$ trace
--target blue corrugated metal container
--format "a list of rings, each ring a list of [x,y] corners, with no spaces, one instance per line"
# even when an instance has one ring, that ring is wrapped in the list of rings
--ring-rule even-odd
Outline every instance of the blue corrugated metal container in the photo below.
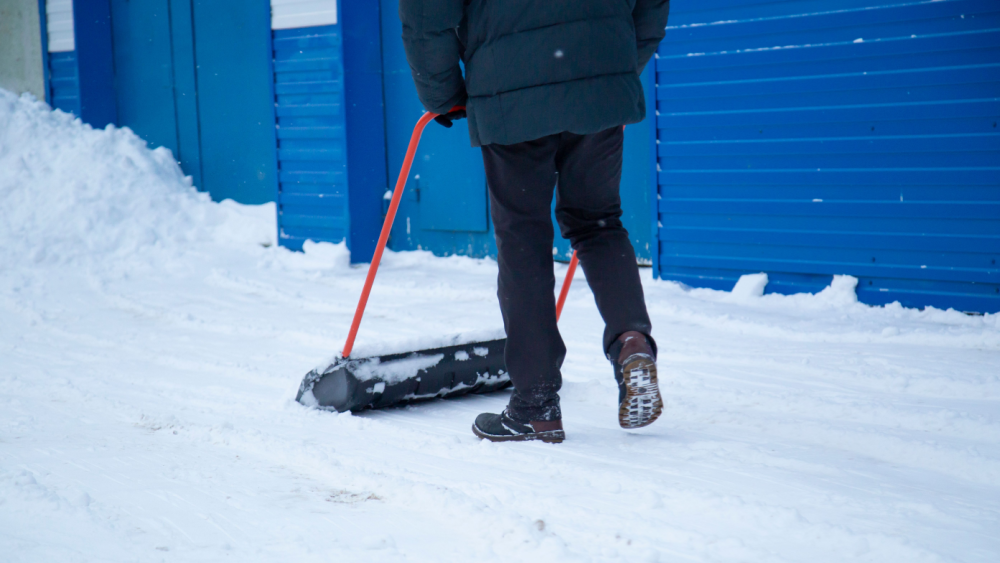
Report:
[[[116,106],[112,57],[111,16],[108,2],[86,2],[82,0],[39,0],[38,5],[43,34],[42,42],[46,100],[52,107],[71,113],[97,128],[116,123]]]
[[[346,143],[342,54],[342,38],[340,24],[328,26],[275,30],[273,37],[279,173],[278,209],[280,243],[289,248],[300,249],[305,240],[339,242],[347,237],[349,227]]]
[[[64,51],[48,53],[49,74],[49,84],[48,84],[50,104],[53,108],[80,116],[79,82],[77,62],[75,51]]]
[[[80,80],[78,59],[76,50],[74,28],[74,13],[72,0],[39,0],[39,15],[42,31],[42,45],[46,95],[46,100],[52,107],[81,117]]]
[[[658,270],[659,276],[696,286],[730,289],[741,274],[764,271],[769,274],[768,292],[815,292],[825,287],[835,273],[859,277],[858,298],[873,305],[898,301],[912,307],[932,306],[982,312],[1000,312],[1000,131],[1000,4],[991,0],[947,0],[888,4],[885,0],[826,1],[674,0],[669,30],[657,56]]]
[[[278,209],[279,244],[299,250],[305,241],[347,242],[353,263],[371,261],[382,222],[382,197],[387,188],[383,89],[378,4],[359,2],[302,3],[291,0],[272,0],[274,90],[279,164]]]
[[[640,259],[652,258],[656,275],[694,285],[729,289],[743,273],[767,271],[772,292],[818,291],[837,273],[859,276],[858,295],[864,302],[946,307],[972,311],[1000,311],[1000,132],[1000,5],[990,0],[890,1],[875,0],[674,0],[667,37],[644,77],[650,120],[627,128],[622,194],[626,223]],[[110,114],[148,140],[173,149],[186,172],[215,196],[256,203],[277,195],[281,244],[298,249],[306,239],[349,243],[354,261],[369,260],[380,223],[380,199],[394,182],[414,123],[422,112],[402,47],[397,0],[345,1],[341,23],[337,3],[261,0],[255,2],[166,0],[98,3],[41,0],[39,8],[60,22],[48,29],[56,44],[47,61],[50,102],[102,127]],[[464,126],[447,130],[431,125],[421,144],[390,244],[396,250],[426,248],[438,254],[493,255],[495,251],[480,152],[470,147]],[[568,258],[568,244],[556,237],[557,255]]]

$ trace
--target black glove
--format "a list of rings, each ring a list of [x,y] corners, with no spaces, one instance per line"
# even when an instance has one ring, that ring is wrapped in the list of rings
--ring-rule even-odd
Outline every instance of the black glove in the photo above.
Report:
[[[455,120],[466,118],[467,116],[466,110],[463,108],[439,115],[433,119],[446,128],[451,128]]]

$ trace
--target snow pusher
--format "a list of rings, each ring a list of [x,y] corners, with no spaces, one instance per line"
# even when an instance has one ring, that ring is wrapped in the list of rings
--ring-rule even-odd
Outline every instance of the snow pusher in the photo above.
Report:
[[[341,353],[327,366],[311,370],[301,383],[296,400],[304,405],[342,412],[385,407],[438,398],[452,397],[472,393],[485,393],[504,389],[511,384],[504,362],[505,338],[475,339],[481,335],[458,336],[446,339],[441,346],[408,352],[389,351],[380,355],[352,357],[354,343],[381,258],[383,254],[420,139],[425,126],[439,114],[427,112],[419,119],[412,134],[346,342]],[[561,312],[577,263],[575,251],[557,303],[557,319]],[[459,105],[450,111],[465,109]]]

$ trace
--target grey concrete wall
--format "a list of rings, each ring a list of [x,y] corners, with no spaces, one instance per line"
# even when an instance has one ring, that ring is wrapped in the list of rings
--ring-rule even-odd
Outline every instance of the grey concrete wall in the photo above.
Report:
[[[0,87],[18,94],[29,91],[40,100],[45,100],[45,90],[41,32],[38,0],[0,0]]]

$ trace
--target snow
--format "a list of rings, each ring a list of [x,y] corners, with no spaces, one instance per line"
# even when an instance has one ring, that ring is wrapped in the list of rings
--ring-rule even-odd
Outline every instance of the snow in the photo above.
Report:
[[[264,209],[248,210],[230,202],[211,206],[207,195],[195,192],[167,149],[147,150],[145,143],[126,129],[87,130],[85,135],[70,113],[44,111],[45,105],[27,97],[17,98],[4,91],[0,104],[0,214],[5,218],[0,224],[0,258],[5,263],[23,262],[72,265],[98,257],[118,259],[150,246],[170,250],[189,244],[225,239],[264,242],[273,238],[270,227],[256,219],[263,216]]]
[[[728,300],[735,303],[746,303],[763,296],[768,282],[768,277],[766,273],[760,273],[758,274],[750,274],[741,276],[731,291]]]
[[[377,358],[361,362],[355,369],[353,373],[357,376],[360,381],[367,381],[377,378],[386,383],[393,384],[407,379],[416,376],[420,370],[424,370],[435,366],[444,358],[444,354],[439,353],[431,355],[420,355],[414,354],[405,358],[397,360],[382,362]]]
[[[367,268],[350,266],[344,245],[307,244],[302,254],[274,246],[274,208],[212,203],[183,178],[166,150],[149,151],[126,129],[93,130],[28,98],[0,92],[0,398],[0,560],[7,561],[718,561],[997,561],[1000,548],[1000,316],[858,304],[852,277],[839,277],[819,295],[762,295],[763,277],[747,277],[742,294],[691,288],[642,275],[660,355],[665,415],[650,428],[627,433],[616,426],[616,387],[600,349],[602,325],[579,269],[559,324],[568,348],[562,393],[567,441],[560,445],[481,443],[468,429],[478,412],[501,410],[509,395],[475,396],[383,411],[340,415],[302,406],[293,400],[304,373],[342,347]],[[503,325],[496,304],[495,261],[387,252],[358,339],[359,346],[487,331]]]
[[[432,334],[422,333],[404,338],[395,338],[390,334],[383,336],[384,340],[360,343],[356,345],[350,355],[351,358],[362,358],[381,355],[396,354],[411,351],[418,351],[495,340],[505,338],[505,333],[502,327],[502,321],[497,321],[492,328],[460,331],[452,331],[442,334]],[[321,366],[325,367],[337,360],[339,355]],[[487,356],[488,348],[479,348],[484,352],[478,355]],[[405,299],[399,302],[400,306],[404,306]],[[381,275],[375,279],[381,282]]]

